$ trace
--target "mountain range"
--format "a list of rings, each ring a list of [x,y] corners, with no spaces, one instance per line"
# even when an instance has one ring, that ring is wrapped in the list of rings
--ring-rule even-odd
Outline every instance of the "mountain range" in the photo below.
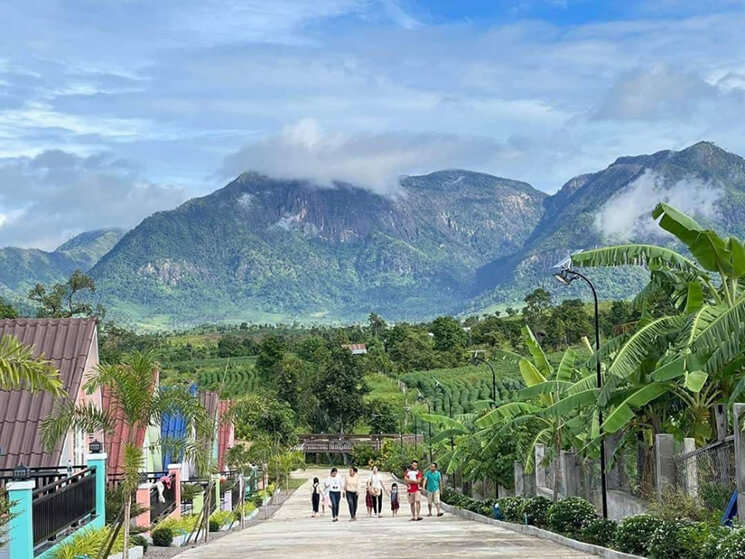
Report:
[[[523,182],[465,170],[448,170],[404,178],[395,194],[382,195],[351,184],[318,185],[309,181],[277,179],[249,171],[210,195],[192,199],[173,210],[155,213],[124,235],[115,230],[84,233],[51,252],[7,248],[0,250],[0,295],[18,299],[33,283],[59,281],[76,268],[87,269],[97,282],[97,300],[109,308],[110,315],[140,326],[170,327],[217,321],[358,321],[373,310],[393,320],[424,318],[447,313],[479,312],[494,305],[514,304],[538,286],[552,287],[547,270],[573,250],[625,241],[673,242],[658,232],[648,213],[663,198],[720,232],[745,236],[745,160],[704,141],[681,151],[663,151],[649,155],[621,157],[604,170],[574,177],[550,196]],[[638,270],[592,271],[599,291],[604,298],[626,297],[642,286],[646,275]]]

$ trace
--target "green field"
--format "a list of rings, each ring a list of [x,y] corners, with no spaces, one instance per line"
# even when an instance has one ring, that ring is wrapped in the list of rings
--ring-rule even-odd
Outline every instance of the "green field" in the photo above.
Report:
[[[233,398],[252,392],[258,388],[258,380],[254,367],[256,356],[244,357],[200,359],[167,363],[164,364],[164,373],[167,378],[177,378],[181,380],[186,377],[196,382],[199,390],[219,390],[223,382],[222,397]]]

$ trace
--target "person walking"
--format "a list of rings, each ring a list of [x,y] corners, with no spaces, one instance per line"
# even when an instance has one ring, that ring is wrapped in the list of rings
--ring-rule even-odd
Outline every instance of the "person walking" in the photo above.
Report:
[[[411,512],[411,521],[417,521],[422,520],[421,513],[421,485],[423,476],[421,471],[418,468],[418,461],[414,460],[404,474],[404,480],[407,486],[407,494]]]
[[[368,483],[365,490],[366,496],[366,506],[368,514],[368,518],[372,516],[373,508],[373,499],[372,490]]]
[[[396,518],[400,505],[398,490],[398,485],[394,482],[391,486],[390,497],[392,516]]]
[[[313,481],[312,490],[312,517],[314,518],[318,515],[322,494],[322,490],[321,485],[318,478],[314,477]]]
[[[442,475],[438,468],[438,464],[433,462],[428,470],[424,475],[424,488],[427,492],[428,504],[428,516],[432,517],[432,511],[433,503],[436,507],[437,518],[444,515],[441,511],[440,490],[442,479]]]
[[[358,505],[359,489],[359,482],[358,469],[352,466],[349,470],[349,474],[344,483],[344,489],[350,514],[350,521],[356,521],[356,514]]]
[[[387,491],[383,482],[382,477],[378,470],[377,466],[373,466],[372,472],[368,482],[368,488],[371,494],[373,502],[373,514],[379,518],[382,518],[382,507],[383,493]]]
[[[324,484],[328,491],[331,506],[332,516],[332,521],[337,523],[339,514],[339,505],[341,500],[344,484],[343,478],[339,475],[336,467],[332,467],[329,477],[325,480]]]

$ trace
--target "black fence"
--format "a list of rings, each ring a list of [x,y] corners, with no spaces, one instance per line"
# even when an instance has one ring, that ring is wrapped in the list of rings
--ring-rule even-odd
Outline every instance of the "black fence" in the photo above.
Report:
[[[76,529],[85,524],[95,515],[96,507],[96,471],[88,468],[68,477],[54,481],[33,491],[32,496],[33,539],[37,553],[46,549],[68,534],[71,528]]]
[[[29,480],[34,481],[35,485],[34,489],[38,489],[64,479],[87,468],[87,466],[75,465],[76,466],[62,467],[29,468]],[[3,469],[0,469],[0,488],[4,488],[7,482],[13,481],[13,475],[14,469]]]
[[[233,487],[231,489],[231,505],[232,509],[236,509],[240,504],[241,500],[240,485],[240,478],[236,477],[234,481]]]
[[[158,476],[153,482],[154,484],[150,490],[150,514],[152,523],[156,523],[170,514],[176,508],[175,497],[175,476],[167,474]]]

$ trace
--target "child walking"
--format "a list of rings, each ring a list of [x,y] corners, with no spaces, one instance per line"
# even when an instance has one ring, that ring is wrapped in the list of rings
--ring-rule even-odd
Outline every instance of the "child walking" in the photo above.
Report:
[[[322,491],[320,483],[318,478],[314,477],[313,481],[312,490],[312,517],[314,518],[318,515],[321,498]]]
[[[396,517],[400,506],[399,502],[398,487],[396,483],[392,483],[391,488],[390,496],[392,515]]]
[[[366,505],[368,516],[369,517],[373,516],[372,515],[373,509],[373,496],[371,492],[371,488],[367,486],[366,491]]]

